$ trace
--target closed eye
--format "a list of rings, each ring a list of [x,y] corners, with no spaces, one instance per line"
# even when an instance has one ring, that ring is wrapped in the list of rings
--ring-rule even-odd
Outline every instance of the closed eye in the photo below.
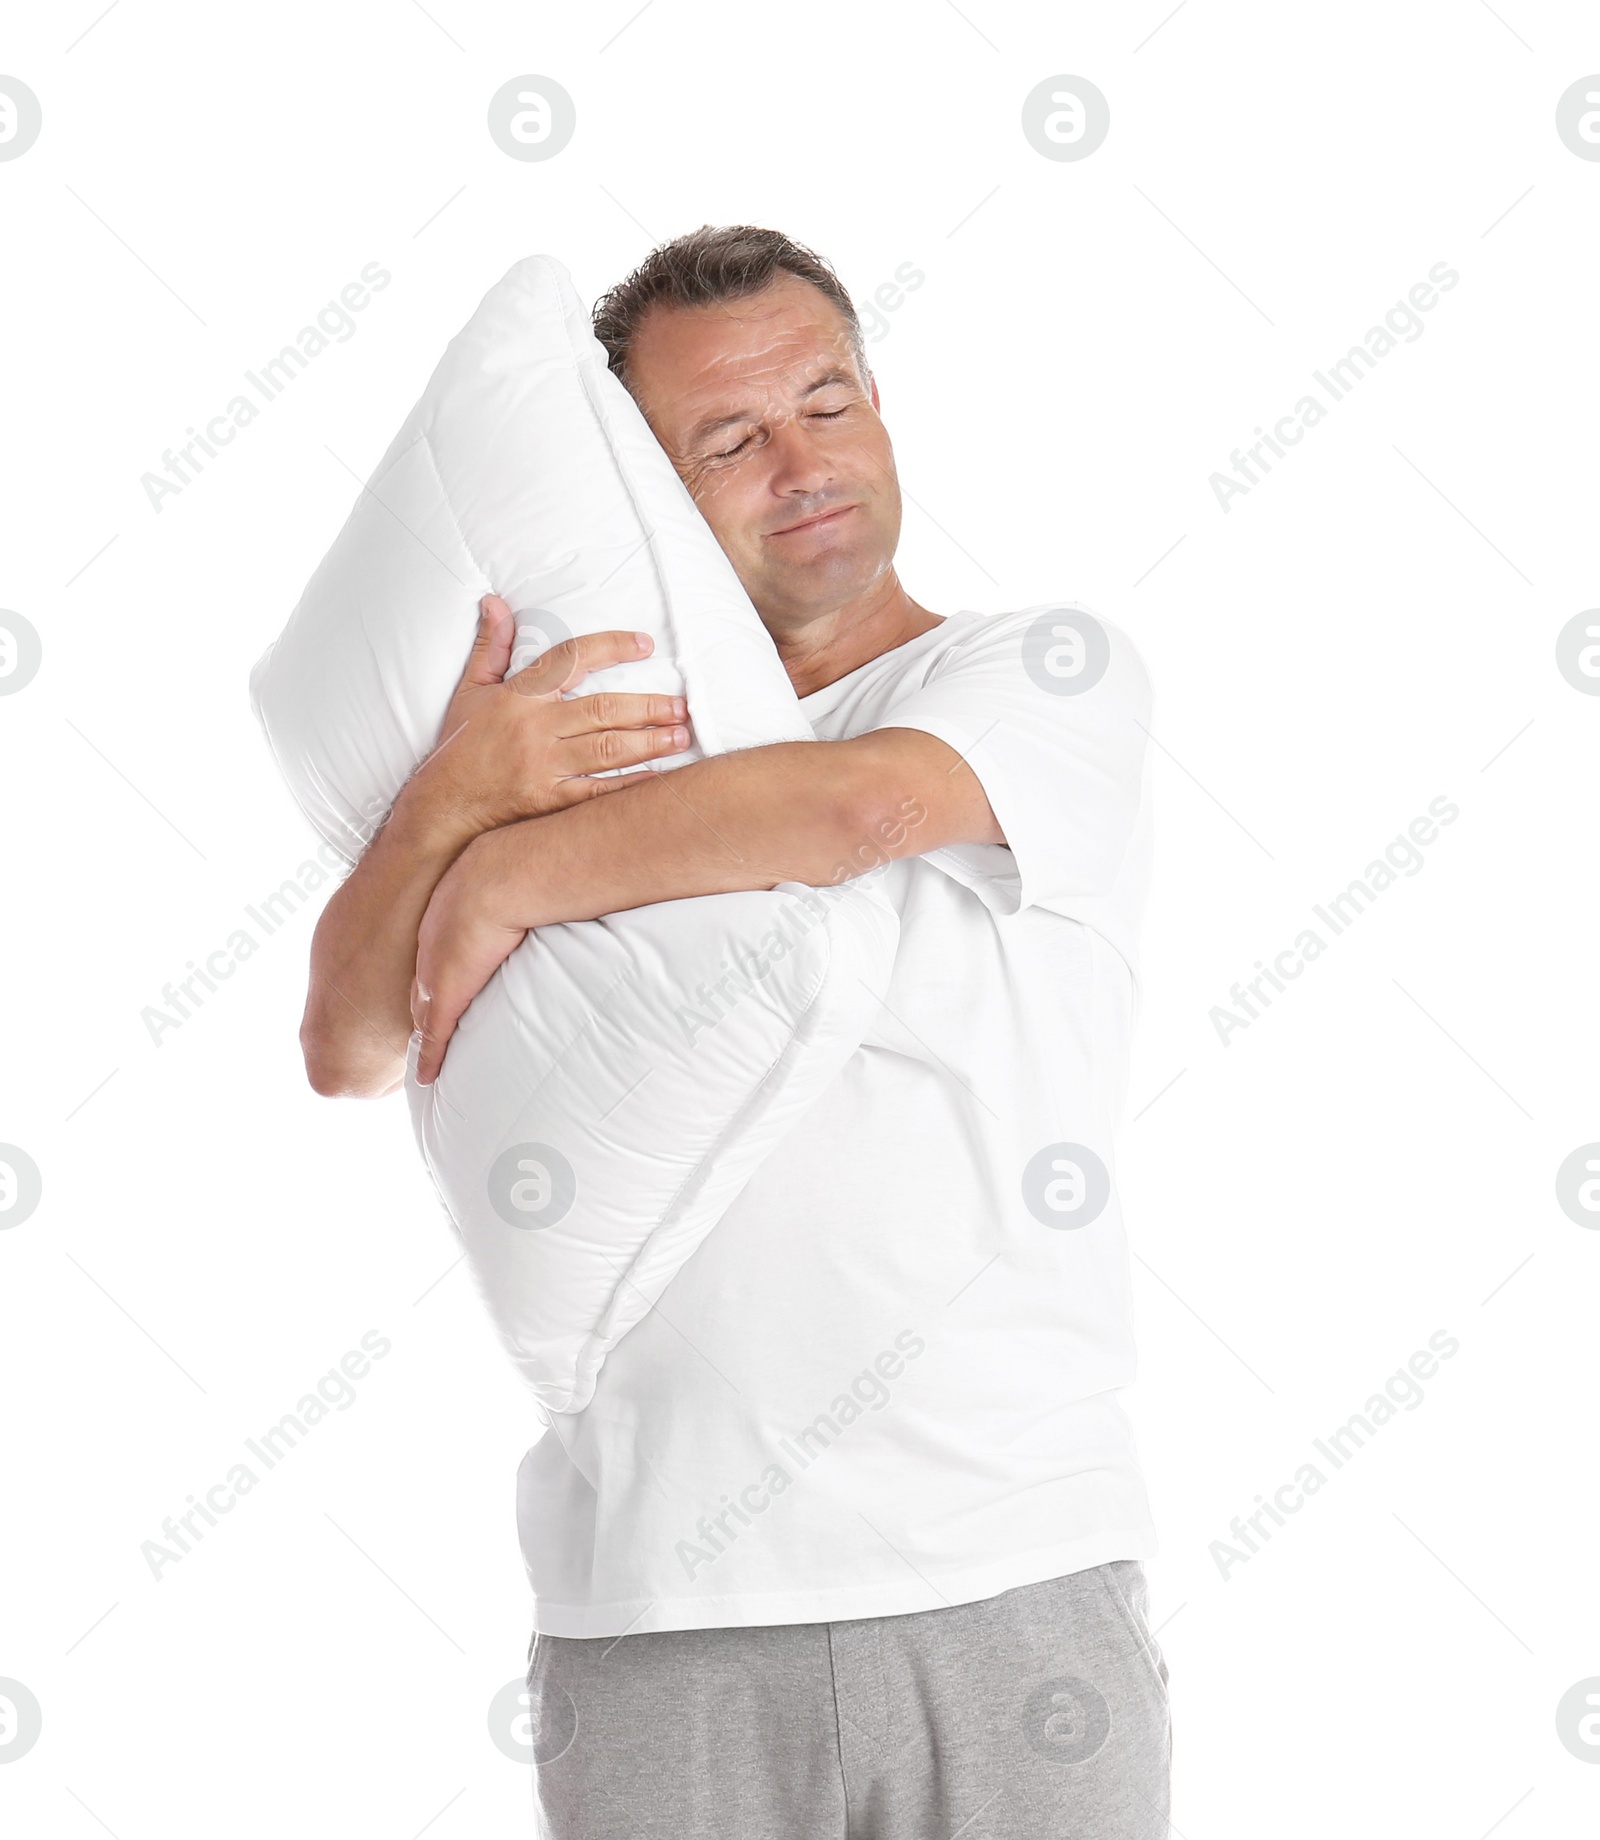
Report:
[[[747,436],[731,448],[713,453],[709,458],[720,461],[736,457],[750,445],[754,436]],[[843,408],[832,411],[810,411],[810,419],[837,419],[847,413],[852,405],[847,405]]]

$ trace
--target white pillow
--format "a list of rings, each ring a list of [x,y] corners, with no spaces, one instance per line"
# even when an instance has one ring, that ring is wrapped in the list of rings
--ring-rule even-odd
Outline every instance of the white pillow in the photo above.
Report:
[[[496,590],[518,615],[517,670],[558,638],[617,626],[651,632],[652,657],[594,674],[582,688],[686,693],[697,749],[655,765],[812,735],[780,659],[730,565],[599,345],[562,265],[538,255],[513,267],[454,340],[278,639],[251,673],[252,701],[294,797],[318,831],[353,863],[416,765],[432,748],[473,639],[480,595]],[[858,1047],[888,980],[899,928],[893,908],[859,880],[834,890],[780,889],[672,902],[530,934],[467,1011],[432,1087],[406,1082],[417,1136],[503,1341],[547,1412],[585,1405],[606,1351],[647,1311],[773,1147]]]

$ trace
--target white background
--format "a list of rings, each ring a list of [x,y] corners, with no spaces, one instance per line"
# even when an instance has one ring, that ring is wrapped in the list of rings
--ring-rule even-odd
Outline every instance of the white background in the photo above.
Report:
[[[707,221],[773,224],[827,253],[863,304],[907,262],[924,272],[870,346],[908,497],[902,576],[937,611],[1076,597],[1132,630],[1157,678],[1159,857],[1121,1180],[1133,1244],[1144,1367],[1131,1402],[1164,1546],[1149,1572],[1176,1713],[1176,1831],[1188,1840],[1363,1834],[1527,1840],[1595,1832],[1600,1777],[1557,1741],[1556,1702],[1600,1667],[1595,1575],[1595,1233],[1556,1205],[1557,1165],[1597,1137],[1594,798],[1600,706],[1557,672],[1556,633],[1594,605],[1599,171],[1556,136],[1557,96],[1600,66],[1595,10],[1554,0],[1353,0],[1334,8],[1239,0],[1086,6],[895,0],[777,10],[720,0],[530,7],[471,0],[283,0],[273,8],[92,0],[10,14],[0,64],[41,98],[41,138],[0,172],[4,337],[0,598],[43,635],[38,679],[0,704],[8,1038],[0,1127],[44,1172],[39,1210],[0,1237],[2,1676],[25,1683],[44,1709],[40,1742],[0,1771],[0,1826],[14,1835],[507,1835],[530,1831],[528,1773],[489,1742],[489,1700],[523,1670],[529,1628],[511,1485],[534,1420],[474,1298],[412,1146],[403,1101],[330,1104],[305,1087],[295,1038],[314,911],[305,908],[159,1046],[140,1015],[312,852],[250,716],[244,684],[451,335],[518,256],[556,252],[590,300],[662,238]],[[356,1392],[158,1583],[140,1548],[374,1328],[393,1343]],[[371,261],[393,284],[187,488],[154,511],[139,481]],[[1461,815],[1300,980],[1224,1047],[1208,1014],[1442,794]],[[1254,490],[1221,509],[1208,480],[1441,261],[1460,283]],[[1224,1579],[1210,1548],[1440,1329],[1461,1351],[1283,1530]],[[577,134],[550,162],[513,162],[485,131],[487,98],[523,73],[555,77],[576,99]],[[1058,73],[1088,76],[1111,102],[1106,144],[1079,163],[1042,159],[1020,131],[1024,95]]]

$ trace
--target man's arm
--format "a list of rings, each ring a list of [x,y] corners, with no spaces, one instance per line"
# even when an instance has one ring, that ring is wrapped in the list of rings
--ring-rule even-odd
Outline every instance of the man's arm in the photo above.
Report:
[[[424,813],[398,808],[352,872],[330,900],[314,937],[306,1008],[299,1035],[308,1078],[314,1089],[325,1096],[378,1096],[396,1090],[403,1082],[412,1018],[401,989],[415,958],[418,929],[435,888],[471,836],[431,827]]]
[[[961,842],[1005,843],[978,777],[949,744],[919,730],[886,728],[850,740],[784,743],[743,750],[649,777],[619,795],[484,833],[463,851],[433,893],[419,933],[412,1011],[423,1038],[418,1078],[433,1080],[459,1017],[530,927],[597,917],[646,904],[713,893],[768,889],[787,881],[829,887],[886,862]]]

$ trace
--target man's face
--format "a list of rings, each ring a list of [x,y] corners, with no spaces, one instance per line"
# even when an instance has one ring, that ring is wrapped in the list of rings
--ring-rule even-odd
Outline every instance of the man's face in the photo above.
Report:
[[[757,607],[773,626],[800,627],[852,600],[890,570],[900,531],[901,503],[890,441],[877,411],[877,387],[864,385],[844,322],[832,303],[812,285],[786,272],[758,294],[700,310],[657,306],[642,320],[629,355],[630,384],[641,407]]]

